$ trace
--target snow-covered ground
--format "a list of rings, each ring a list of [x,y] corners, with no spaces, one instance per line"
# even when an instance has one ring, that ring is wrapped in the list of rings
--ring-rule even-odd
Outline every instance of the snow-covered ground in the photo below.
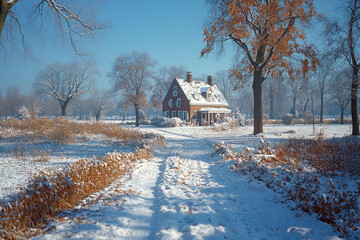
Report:
[[[196,239],[338,239],[340,234],[330,226],[305,213],[291,211],[283,201],[281,196],[266,188],[263,183],[247,180],[231,170],[217,158],[211,156],[214,144],[223,141],[232,145],[235,149],[244,146],[255,147],[258,143],[261,136],[252,136],[252,126],[248,126],[225,132],[214,132],[208,127],[195,127],[161,128],[143,127],[142,131],[162,133],[169,143],[165,150],[154,153],[154,158],[150,161],[143,161],[127,175],[102,191],[87,198],[77,207],[60,215],[57,220],[49,223],[46,234],[34,237],[34,239]],[[289,137],[310,136],[313,132],[312,126],[271,126],[265,125],[263,137],[265,141],[279,142]],[[316,131],[322,130],[326,136],[339,137],[351,134],[349,125],[327,125],[320,127],[316,125]]]
[[[66,145],[62,145],[49,142],[34,142],[25,140],[19,136],[17,139],[2,139],[0,142],[0,201],[5,201],[12,198],[18,192],[21,187],[24,187],[31,177],[35,175],[40,171],[60,170],[64,168],[67,164],[72,163],[86,157],[99,156],[105,156],[108,152],[112,152],[115,150],[119,152],[129,151],[133,151],[134,147],[124,147],[108,141],[105,137],[98,136],[96,137],[87,138],[86,141],[82,141]],[[50,161],[43,161],[39,160],[39,153],[42,149],[48,157]],[[16,141],[18,144],[16,147]],[[17,151],[13,150],[17,148]],[[16,151],[18,156],[16,157]]]

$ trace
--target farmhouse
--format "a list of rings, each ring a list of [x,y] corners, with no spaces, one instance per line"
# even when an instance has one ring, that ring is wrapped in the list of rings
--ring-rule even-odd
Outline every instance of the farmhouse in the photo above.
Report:
[[[221,92],[215,84],[212,76],[207,76],[207,82],[195,80],[193,80],[191,72],[187,72],[186,80],[181,78],[175,77],[163,101],[163,116],[168,118],[173,117],[177,117],[185,121],[189,121],[201,125],[210,125],[215,122],[220,121],[225,117],[230,115],[231,111],[228,103]]]

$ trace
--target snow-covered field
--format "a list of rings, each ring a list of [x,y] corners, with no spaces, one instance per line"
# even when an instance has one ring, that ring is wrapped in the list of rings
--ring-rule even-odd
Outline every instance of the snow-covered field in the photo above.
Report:
[[[25,186],[29,179],[41,171],[60,170],[64,168],[67,164],[72,163],[82,158],[96,156],[105,156],[107,152],[119,151],[117,152],[133,151],[134,147],[129,147],[119,146],[114,143],[109,142],[105,137],[99,136],[88,138],[84,141],[65,145],[56,144],[51,142],[34,142],[18,137],[14,140],[13,138],[0,140],[0,201],[5,201],[12,198],[18,192],[20,188]],[[48,155],[51,161],[45,161],[39,160],[39,153],[42,149],[45,152],[44,155]]]
[[[154,158],[150,161],[143,161],[124,177],[116,181],[109,187],[87,198],[74,209],[64,212],[56,219],[48,224],[45,234],[33,238],[36,239],[338,239],[341,234],[328,225],[301,211],[291,211],[281,196],[269,189],[261,182],[248,180],[233,172],[217,157],[212,157],[214,144],[222,141],[231,145],[235,150],[245,146],[255,147],[262,136],[253,136],[251,125],[223,132],[215,132],[209,127],[188,127],[164,128],[142,127],[142,131],[164,134],[168,142],[167,148],[154,153]],[[265,141],[280,142],[289,137],[310,137],[313,132],[312,125],[287,126],[265,125],[263,137]],[[350,135],[350,125],[325,125],[316,127],[316,131],[323,131],[327,137],[340,137]],[[9,179],[7,184],[15,186],[19,183]],[[6,158],[2,158],[1,171],[6,172],[3,165]]]

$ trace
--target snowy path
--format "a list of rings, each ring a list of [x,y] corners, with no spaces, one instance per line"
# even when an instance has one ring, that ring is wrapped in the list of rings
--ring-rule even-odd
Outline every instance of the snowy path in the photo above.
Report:
[[[215,161],[211,156],[210,141],[187,136],[180,132],[164,130],[159,130],[168,139],[168,148],[163,152],[155,153],[155,158],[149,162],[144,161],[126,177],[115,182],[108,188],[84,201],[78,208],[67,213],[57,221],[50,225],[51,230],[48,234],[40,236],[33,239],[184,239],[336,239],[336,234],[331,227],[305,214],[298,216],[281,203],[281,198],[272,191],[265,188],[262,184],[255,181],[250,183],[231,171],[223,164]]]

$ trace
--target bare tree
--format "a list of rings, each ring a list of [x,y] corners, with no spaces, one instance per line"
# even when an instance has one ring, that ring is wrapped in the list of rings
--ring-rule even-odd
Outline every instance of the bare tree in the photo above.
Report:
[[[344,114],[345,110],[349,105],[351,98],[351,97],[348,90],[351,84],[351,70],[347,69],[340,71],[334,73],[331,77],[331,94],[336,104],[339,108],[340,112],[340,124],[344,124]]]
[[[18,111],[25,101],[25,95],[20,94],[20,92],[19,87],[15,86],[14,87],[8,88],[6,92],[5,105],[5,111],[6,117],[17,117],[18,115]]]
[[[307,109],[312,99],[314,90],[316,88],[312,76],[314,75],[310,75],[307,80],[303,82],[303,87],[302,85],[301,93],[299,96],[299,106],[298,104],[299,115],[300,117],[304,117],[304,115],[307,111]]]
[[[229,97],[230,97],[230,92],[232,88],[232,80],[230,75],[228,71],[223,70],[215,73],[215,75],[214,79],[216,84],[220,90],[223,94],[226,99]]]
[[[128,103],[133,104],[135,109],[136,121],[136,126],[139,126],[139,111],[140,107],[145,107],[146,103],[146,91],[149,86],[150,88],[150,79],[152,79],[154,74],[152,70],[156,66],[156,61],[151,59],[151,57],[148,53],[132,52],[132,55],[123,55],[118,57],[115,62],[112,71],[108,74],[113,83],[113,88],[115,92],[120,92],[124,101],[127,105]]]
[[[16,35],[20,35],[20,41],[23,46],[26,53],[28,54],[28,50],[25,44],[25,38],[24,23],[18,15],[18,11],[17,7],[26,8],[30,15],[31,22],[30,26],[32,35],[35,31],[37,26],[41,29],[53,22],[57,25],[59,30],[66,36],[67,36],[73,48],[77,54],[82,54],[79,50],[77,40],[85,36],[91,36],[95,30],[104,28],[104,26],[96,22],[95,9],[98,5],[95,1],[83,1],[77,0],[73,1],[55,0],[38,0],[31,6],[24,4],[27,2],[21,1],[22,5],[18,5],[19,0],[0,0],[0,39],[3,41],[8,41],[12,47],[16,44]],[[17,30],[18,34],[14,33]]]
[[[29,95],[27,96],[26,97],[26,102],[24,106],[28,110],[31,117],[34,118],[38,117],[38,115],[41,111],[41,99],[40,95],[35,92],[37,91],[31,91]]]
[[[75,62],[68,64],[54,64],[49,66],[44,70],[39,73],[36,84],[40,93],[48,94],[56,100],[61,106],[62,116],[66,116],[66,110],[69,104],[72,99],[85,93],[90,90],[90,83],[92,79],[97,73],[93,68],[91,64],[87,63],[79,64]]]
[[[73,116],[78,116],[79,118],[79,120],[86,120],[90,119],[92,112],[92,103],[90,98],[85,98],[82,96],[80,96],[72,101],[70,107],[71,107]]]
[[[108,111],[112,108],[114,108],[109,98],[109,92],[105,91],[99,91],[95,89],[93,89],[92,92],[91,101],[93,110],[95,115],[96,121],[99,121],[106,113]]]
[[[319,93],[320,101],[320,124],[324,123],[323,122],[324,100],[329,91],[330,78],[331,70],[338,58],[338,54],[333,52],[326,52],[328,53],[324,53],[320,59],[320,64],[317,69],[316,74],[316,80]]]
[[[351,84],[350,92],[351,96],[351,100],[352,130],[352,135],[360,135],[359,126],[358,103],[359,80],[360,60],[359,61],[360,47],[359,43],[360,37],[360,0],[346,0],[345,4],[344,13],[340,20],[334,21],[330,24],[327,24],[327,37],[329,40],[329,44],[333,44],[341,50],[346,60],[352,69]]]
[[[297,79],[294,81],[289,78],[287,78],[288,97],[291,99],[292,105],[291,110],[290,108],[290,113],[294,115],[294,116],[298,115],[298,107],[297,103],[299,98],[302,93],[303,83],[299,80],[301,79]]]
[[[272,75],[268,77],[268,81],[265,83],[264,87],[265,92],[265,96],[268,100],[269,106],[269,115],[270,119],[274,119],[277,114],[276,113],[275,107],[279,105],[279,96],[285,94],[285,90],[286,88],[284,85],[284,78],[282,75],[280,70],[276,69],[275,68]]]

